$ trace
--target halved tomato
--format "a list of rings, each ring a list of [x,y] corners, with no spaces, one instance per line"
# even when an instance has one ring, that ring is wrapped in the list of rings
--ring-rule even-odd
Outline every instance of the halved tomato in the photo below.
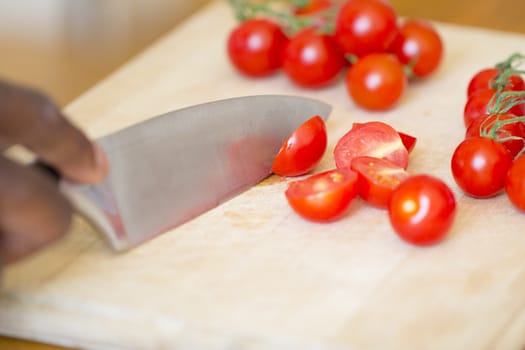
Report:
[[[343,136],[338,142],[334,150],[335,163],[338,168],[350,168],[353,158],[361,156],[369,156],[377,158],[384,158],[392,162],[403,169],[407,169],[409,157],[407,148],[404,146],[401,138],[397,131],[389,125],[385,123],[377,121],[362,123],[354,123],[352,129]]]
[[[324,121],[320,116],[315,116],[304,123],[296,129],[288,139],[284,142],[273,163],[272,172],[282,176],[298,176],[303,175],[309,172],[316,166],[323,156],[327,146],[327,133]]]
[[[377,207],[386,208],[390,197],[393,191],[404,181],[409,177],[409,174],[402,168],[388,160],[365,156],[363,157],[357,157],[352,160],[351,166],[354,171],[358,173],[358,180],[359,194],[365,201]]]
[[[343,216],[347,211],[352,201],[357,195],[357,186],[358,178],[357,173],[349,169],[334,169],[313,175],[301,180],[291,182],[285,193],[288,202],[295,212],[307,220],[318,222],[328,222],[333,221]]]

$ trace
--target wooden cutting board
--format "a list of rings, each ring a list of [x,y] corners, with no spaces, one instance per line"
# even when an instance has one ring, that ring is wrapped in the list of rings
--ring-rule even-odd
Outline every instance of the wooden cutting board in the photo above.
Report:
[[[413,173],[427,173],[442,178],[452,187],[458,199],[458,215],[451,233],[442,244],[422,249],[402,242],[391,230],[385,210],[372,209],[357,199],[345,219],[328,225],[308,223],[292,213],[283,195],[287,182],[274,176],[232,200],[186,224],[125,254],[115,255],[86,223],[78,219],[71,234],[42,253],[4,270],[0,307],[0,334],[87,349],[489,349],[521,349],[525,344],[525,214],[517,212],[503,196],[488,200],[475,200],[464,196],[453,182],[449,168],[451,153],[463,137],[462,113],[468,80],[478,69],[486,67],[525,47],[525,36],[449,25],[438,25],[446,45],[446,57],[440,70],[428,81],[413,83],[399,106],[387,113],[370,113],[356,107],[348,98],[342,82],[322,90],[303,90],[294,86],[282,75],[260,80],[247,79],[234,72],[225,55],[225,40],[235,21],[226,2],[216,0],[67,108],[66,112],[94,138],[169,110],[215,99],[252,94],[283,93],[317,97],[335,106],[328,126],[330,145],[316,172],[333,167],[332,147],[354,122],[380,120],[419,138],[408,170]]]

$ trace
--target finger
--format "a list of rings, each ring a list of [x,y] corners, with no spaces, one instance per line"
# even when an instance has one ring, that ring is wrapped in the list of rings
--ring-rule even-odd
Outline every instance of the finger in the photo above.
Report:
[[[56,184],[44,175],[35,170],[20,165],[0,156],[0,263],[5,264],[13,262],[40,249],[65,234],[70,227],[73,209],[67,199],[61,195]]]
[[[37,154],[39,158],[57,168],[64,177],[77,182],[93,183],[101,180],[106,176],[108,169],[108,161],[103,151],[86,137],[83,133],[64,117],[52,101],[41,93],[28,89],[9,84],[4,82],[0,82],[0,140],[13,144],[21,144]]]

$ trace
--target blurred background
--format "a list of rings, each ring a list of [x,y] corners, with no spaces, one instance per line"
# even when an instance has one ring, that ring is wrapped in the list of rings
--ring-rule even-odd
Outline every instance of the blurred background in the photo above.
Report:
[[[205,4],[206,0],[0,0],[0,78],[13,80],[45,90],[59,105],[64,106],[103,78],[134,55],[142,50],[185,18]],[[432,20],[472,25],[525,33],[525,21],[522,16],[525,11],[525,0],[418,0],[390,0],[401,16],[426,18]]]
[[[206,0],[0,0],[0,79],[6,79],[33,86],[45,91],[61,106],[66,105],[171,29],[206,4]],[[425,18],[430,20],[516,32],[525,33],[525,0],[390,0],[400,16]],[[0,349],[21,350],[53,350],[57,347],[0,338]]]

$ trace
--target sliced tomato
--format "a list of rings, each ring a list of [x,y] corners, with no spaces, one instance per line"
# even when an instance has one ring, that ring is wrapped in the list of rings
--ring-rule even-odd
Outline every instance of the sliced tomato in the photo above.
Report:
[[[285,193],[288,202],[295,212],[307,220],[318,222],[329,222],[340,218],[346,213],[351,203],[358,193],[357,188],[358,177],[356,173],[349,169],[334,169],[313,175],[301,180],[291,182]]]
[[[409,174],[402,168],[393,163],[389,160],[364,156],[366,157],[357,157],[352,160],[351,169],[358,173],[358,179],[359,195],[367,202],[377,207],[386,208],[390,197],[393,191],[404,181],[409,177]]]
[[[352,129],[343,136],[338,142],[334,150],[335,163],[338,168],[350,168],[352,161],[355,157],[365,156],[369,156],[377,158],[384,158],[392,162],[403,169],[407,168],[409,159],[408,152],[404,145],[398,132],[388,124],[377,121],[362,123],[354,123]]]
[[[403,144],[410,154],[415,147],[417,140],[417,138],[411,135],[398,131],[398,133],[401,138]]]
[[[303,175],[309,172],[316,166],[323,156],[327,146],[327,133],[324,121],[320,116],[315,116],[310,119],[297,128],[283,144],[274,160],[272,168],[273,173],[283,176],[298,176]]]

